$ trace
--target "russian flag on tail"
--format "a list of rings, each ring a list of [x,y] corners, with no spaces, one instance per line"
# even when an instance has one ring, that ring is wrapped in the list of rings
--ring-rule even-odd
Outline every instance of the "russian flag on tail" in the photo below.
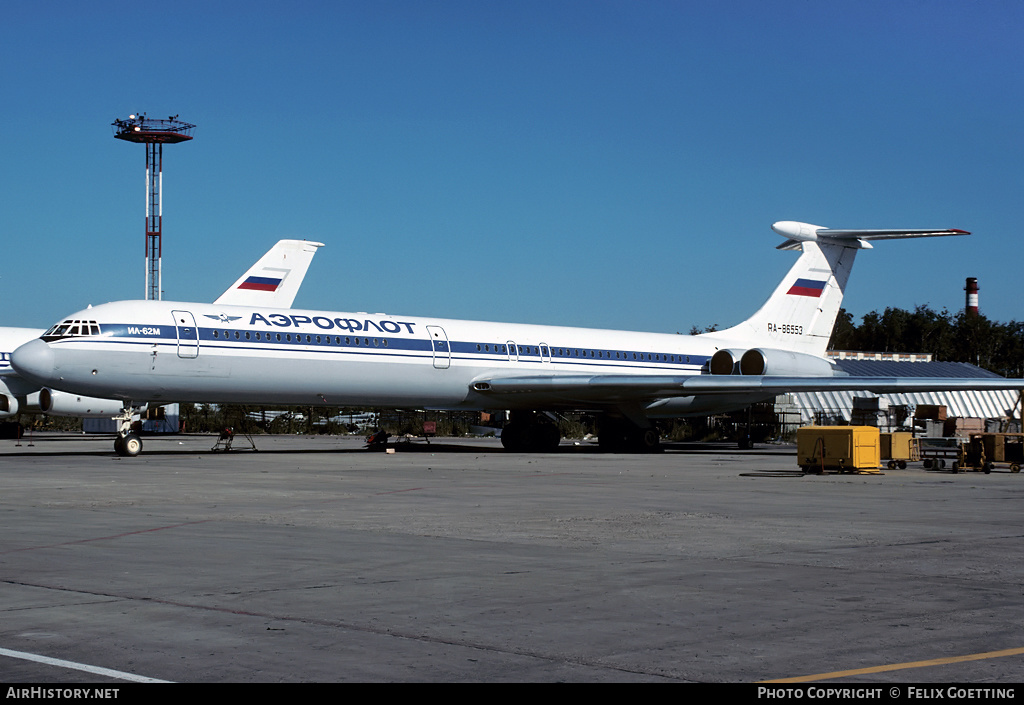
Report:
[[[821,281],[805,279],[798,279],[786,294],[791,295],[804,296],[816,298],[820,297],[825,287],[826,281]]]
[[[272,277],[250,276],[237,287],[240,289],[266,291],[275,292],[283,281],[283,277]]]

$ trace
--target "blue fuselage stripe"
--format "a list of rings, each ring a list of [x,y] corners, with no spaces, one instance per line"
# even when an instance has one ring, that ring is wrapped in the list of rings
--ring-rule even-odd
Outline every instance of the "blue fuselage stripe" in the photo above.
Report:
[[[698,369],[707,362],[709,356],[647,351],[597,349],[562,345],[519,344],[461,341],[441,341],[397,336],[343,335],[320,333],[224,328],[177,328],[171,325],[144,326],[123,324],[105,324],[101,335],[68,337],[55,342],[69,341],[145,345],[162,344],[169,345],[196,345],[196,334],[202,349],[261,351],[287,350],[291,352],[374,355],[384,357],[431,358],[436,355],[457,360],[514,362],[538,362],[608,367]]]

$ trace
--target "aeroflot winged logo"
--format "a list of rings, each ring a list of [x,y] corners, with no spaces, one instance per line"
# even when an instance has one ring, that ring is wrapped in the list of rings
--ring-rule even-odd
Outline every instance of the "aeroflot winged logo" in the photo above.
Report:
[[[826,282],[822,281],[812,280],[800,278],[796,280],[793,286],[788,290],[787,294],[791,295],[804,296],[815,298],[820,297],[824,289]]]

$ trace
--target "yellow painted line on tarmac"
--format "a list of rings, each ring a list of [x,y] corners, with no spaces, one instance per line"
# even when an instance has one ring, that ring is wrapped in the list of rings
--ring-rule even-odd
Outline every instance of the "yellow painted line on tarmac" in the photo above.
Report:
[[[957,663],[1019,655],[1024,654],[1024,648],[1009,649],[959,656],[863,668],[782,679],[766,680],[761,683],[795,683],[825,680],[850,676],[872,674],[884,672]]]

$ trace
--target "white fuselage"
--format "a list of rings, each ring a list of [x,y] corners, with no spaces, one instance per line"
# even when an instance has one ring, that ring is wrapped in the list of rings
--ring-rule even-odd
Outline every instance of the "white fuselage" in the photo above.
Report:
[[[504,396],[501,401],[472,389],[475,380],[494,376],[607,374],[628,375],[698,375],[722,342],[695,336],[409,317],[380,314],[290,310],[161,301],[108,303],[71,315],[69,319],[92,320],[99,326],[88,335],[50,338],[42,362],[20,365],[55,388],[82,394],[109,396],[131,402],[193,402],[468,409],[577,407],[571,400],[555,401],[528,394]],[[672,400],[671,408],[658,408],[668,416],[693,411],[691,398]],[[749,403],[749,395],[736,400],[717,399],[719,406]]]

